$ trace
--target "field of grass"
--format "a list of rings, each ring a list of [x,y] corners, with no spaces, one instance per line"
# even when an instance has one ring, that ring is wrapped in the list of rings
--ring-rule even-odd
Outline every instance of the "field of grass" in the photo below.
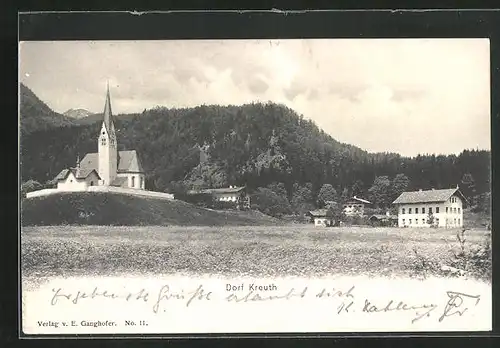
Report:
[[[173,226],[169,227],[153,226],[149,227],[129,226],[31,226],[23,227],[21,247],[23,277],[61,276],[139,274],[180,274],[196,275],[207,274],[231,276],[319,276],[331,274],[381,276],[402,276],[419,277],[432,275],[445,276],[449,274],[442,270],[442,265],[455,266],[460,265],[471,277],[489,280],[491,271],[490,250],[484,244],[490,238],[487,231],[478,229],[466,231],[466,243],[460,244],[456,239],[457,230],[445,229],[374,228],[366,227],[316,228],[310,225],[293,225],[289,226],[229,226],[217,227]],[[477,258],[477,253],[486,253],[487,257]]]

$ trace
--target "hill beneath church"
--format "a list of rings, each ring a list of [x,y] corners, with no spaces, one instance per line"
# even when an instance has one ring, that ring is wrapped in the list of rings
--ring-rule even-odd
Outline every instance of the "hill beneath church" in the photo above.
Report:
[[[55,194],[48,196],[22,199],[22,226],[75,225],[107,225],[138,226],[164,225],[193,226],[210,226],[275,225],[280,224],[278,220],[258,212],[250,211],[216,211],[197,207],[181,201],[142,197],[118,193],[104,192],[73,192]]]

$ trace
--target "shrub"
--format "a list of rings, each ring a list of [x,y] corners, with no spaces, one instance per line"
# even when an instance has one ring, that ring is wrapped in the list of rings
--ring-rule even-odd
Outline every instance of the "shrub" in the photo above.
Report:
[[[25,197],[28,192],[36,191],[41,189],[44,187],[38,181],[32,180],[31,179],[21,184],[21,191],[22,197]]]

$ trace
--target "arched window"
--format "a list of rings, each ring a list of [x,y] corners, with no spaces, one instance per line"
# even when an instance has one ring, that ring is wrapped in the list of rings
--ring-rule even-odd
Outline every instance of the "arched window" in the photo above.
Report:
[[[140,188],[144,188],[144,179],[141,175],[140,180]]]
[[[131,178],[131,187],[135,187],[135,178],[133,175]]]

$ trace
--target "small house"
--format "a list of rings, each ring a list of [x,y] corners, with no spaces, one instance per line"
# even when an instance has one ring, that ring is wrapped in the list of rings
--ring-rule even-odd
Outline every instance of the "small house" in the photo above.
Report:
[[[343,205],[343,211],[346,216],[364,216],[365,208],[366,206],[371,204],[372,203],[364,199],[355,196],[350,199],[344,202]]]
[[[333,218],[327,216],[328,214],[327,215],[328,210],[326,209],[316,209],[318,210],[310,211],[306,214],[311,217],[311,219],[315,226],[320,227],[326,227],[333,226],[334,224]]]

